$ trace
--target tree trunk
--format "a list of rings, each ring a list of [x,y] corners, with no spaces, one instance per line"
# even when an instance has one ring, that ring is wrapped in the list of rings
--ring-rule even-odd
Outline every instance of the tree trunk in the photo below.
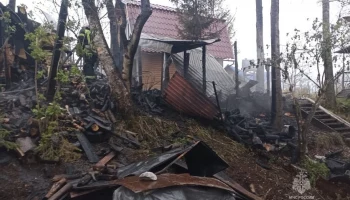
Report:
[[[47,99],[51,102],[54,98],[56,90],[56,84],[57,80],[56,80],[58,69],[59,71],[59,63],[61,56],[62,51],[61,49],[63,46],[63,41],[65,33],[66,27],[66,23],[68,16],[68,7],[69,1],[67,0],[62,0],[61,3],[60,11],[59,16],[57,28],[57,36],[54,47],[51,62],[51,66],[48,79],[48,85],[46,93],[47,95]]]
[[[94,1],[88,0],[82,0],[82,2],[86,16],[89,22],[91,29],[96,33],[93,39],[93,44],[97,51],[98,56],[101,64],[107,76],[109,85],[110,85],[112,93],[116,95],[116,99],[118,103],[118,107],[121,112],[125,114],[130,111],[131,107],[131,102],[130,93],[126,85],[123,81],[120,71],[114,66],[116,66],[108,47],[106,40],[104,36],[98,15],[97,7],[95,6]]]
[[[132,34],[129,41],[127,41],[125,34],[126,22],[125,7],[121,0],[117,0],[116,4],[116,8],[117,10],[124,7],[124,9],[122,9],[121,13],[117,14],[122,21],[120,24],[120,34],[121,34],[124,45],[124,49],[123,70],[123,79],[127,85],[128,88],[130,89],[132,77],[132,71],[134,59],[137,50],[141,35],[142,30],[149,17],[151,16],[152,12],[150,5],[150,1],[148,0],[141,0],[141,12],[139,16],[137,18],[135,24],[133,28]]]
[[[325,78],[325,82],[328,83],[327,85],[325,97],[326,97],[326,106],[332,109],[334,109],[336,106],[335,92],[333,76],[332,51],[331,37],[330,28],[330,15],[329,11],[330,5],[330,1],[328,0],[323,0],[322,2],[323,14],[323,39],[324,37],[323,46],[323,52],[322,57],[324,62]]]
[[[120,40],[120,36],[119,31],[120,27],[118,25],[116,9],[114,5],[112,0],[107,0],[106,2],[106,6],[108,14],[108,17],[110,21],[110,29],[111,45],[110,47],[113,58],[116,64],[116,66],[120,71],[122,70],[123,50],[122,45],[122,41]]]
[[[264,52],[263,33],[263,13],[262,0],[256,0],[256,34],[257,54],[257,67],[258,67],[256,75],[257,81],[258,81],[257,90],[258,91],[264,92],[265,88],[265,84],[264,57]]]
[[[280,60],[280,56],[279,21],[279,0],[272,0],[271,3],[271,54],[272,58],[271,62],[272,66],[272,100],[271,111],[272,123],[275,129],[280,130],[282,129],[283,122],[282,119],[282,96],[281,81]]]

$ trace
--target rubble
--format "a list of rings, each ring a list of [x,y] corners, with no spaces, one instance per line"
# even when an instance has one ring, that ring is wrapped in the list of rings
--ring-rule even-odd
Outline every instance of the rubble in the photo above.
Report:
[[[48,194],[52,195],[51,200],[69,193],[71,198],[75,198],[79,196],[83,196],[104,189],[114,189],[118,188],[114,193],[114,197],[127,195],[136,196],[149,190],[159,191],[160,198],[163,199],[164,192],[176,186],[187,190],[191,188],[195,188],[199,189],[199,186],[203,186],[208,187],[206,195],[220,197],[225,190],[225,195],[229,195],[234,199],[246,199],[242,196],[249,194],[249,197],[253,199],[260,199],[260,198],[248,192],[234,182],[231,183],[230,180],[222,178],[223,170],[229,166],[213,151],[203,142],[196,142],[188,147],[182,147],[174,149],[152,158],[115,169],[108,166],[107,163],[113,158],[115,154],[111,153],[96,164],[95,170],[86,172],[84,176],[76,176],[76,179],[72,179],[67,176],[58,176],[53,180],[57,181]],[[53,195],[51,194],[65,181],[67,181],[66,185],[64,186]],[[184,169],[177,164],[181,160],[185,160]],[[133,192],[119,193],[126,189]],[[144,177],[148,177],[151,181],[144,181]],[[213,192],[211,188],[217,188]],[[180,196],[175,199],[182,199]],[[178,189],[173,192],[177,193]]]

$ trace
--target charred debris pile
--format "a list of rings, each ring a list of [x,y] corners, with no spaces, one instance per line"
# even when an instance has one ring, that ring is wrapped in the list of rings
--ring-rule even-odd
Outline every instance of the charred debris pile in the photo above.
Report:
[[[22,163],[47,163],[54,164],[84,160],[86,166],[91,166],[88,170],[77,173],[56,175],[52,179],[52,188],[43,196],[37,197],[44,199],[94,199],[94,195],[101,196],[101,193],[113,199],[125,199],[146,198],[168,199],[175,196],[191,199],[201,196],[225,199],[260,199],[227,176],[223,171],[230,166],[206,144],[198,138],[192,138],[180,144],[169,144],[156,148],[158,155],[130,164],[126,151],[150,150],[143,147],[144,141],[136,131],[131,131],[120,125],[122,121],[104,75],[100,74],[96,80],[87,81],[75,64],[63,64],[58,66],[55,96],[50,102],[45,98],[47,91],[50,67],[44,62],[35,69],[34,62],[29,55],[28,43],[24,42],[23,34],[34,30],[23,30],[15,39],[5,46],[5,53],[0,55],[0,152],[15,152]],[[197,113],[210,117],[221,130],[225,130],[230,138],[252,149],[265,155],[268,159],[257,159],[256,163],[266,169],[271,169],[268,164],[270,152],[281,152],[290,157],[290,163],[295,163],[298,159],[298,150],[294,118],[285,116],[285,128],[282,132],[273,130],[266,112],[251,113],[243,112],[252,105],[244,105],[242,100],[241,110],[226,108],[226,112],[221,112],[220,106],[216,105],[197,91],[193,92],[197,100],[211,108],[209,113],[198,111],[197,107],[189,108],[185,101],[177,107],[169,103],[169,98],[165,94],[158,90],[150,90],[144,91],[140,88],[134,88],[132,94],[134,105],[140,110],[139,115],[168,117],[174,114],[179,116],[179,111],[191,111],[192,117],[203,117],[192,115]],[[326,161],[328,166],[335,175],[332,179],[348,177],[348,164],[329,156]],[[247,90],[243,98],[254,103],[261,99],[261,94],[251,93]],[[25,15],[11,12],[13,19],[26,20]],[[0,163],[7,163],[7,159],[0,159]],[[33,21],[27,21],[34,26],[38,26]],[[67,51],[65,56],[69,57],[72,52]],[[42,72],[41,77],[37,75],[36,71]],[[48,52],[54,50],[48,45]]]

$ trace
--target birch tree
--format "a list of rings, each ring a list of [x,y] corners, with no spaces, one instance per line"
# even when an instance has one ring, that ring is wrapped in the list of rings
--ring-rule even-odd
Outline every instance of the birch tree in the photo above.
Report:
[[[326,106],[333,109],[336,107],[335,88],[334,89],[333,73],[332,50],[331,38],[330,29],[330,14],[329,10],[330,6],[330,1],[328,0],[322,0],[323,20],[323,39],[322,58],[324,63],[325,73],[325,78],[328,83],[326,90],[325,99],[326,97]]]

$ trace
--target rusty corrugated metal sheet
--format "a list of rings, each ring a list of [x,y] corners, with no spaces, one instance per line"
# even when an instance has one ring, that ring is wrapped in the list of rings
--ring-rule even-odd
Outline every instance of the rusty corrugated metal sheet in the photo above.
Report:
[[[218,108],[205,96],[191,86],[189,82],[188,82],[180,75],[176,72],[169,82],[168,86],[164,92],[164,97],[165,101],[171,105],[176,109],[181,112],[194,116],[200,116],[209,119],[213,119],[219,112]]]
[[[231,192],[234,192],[234,190],[224,183],[214,178],[203,177],[191,176],[188,174],[162,174],[157,176],[157,181],[142,181],[139,177],[135,176],[125,178],[120,180],[116,180],[115,182],[131,190],[136,193],[149,191],[150,190],[160,189],[169,187],[178,186],[202,186],[221,189]]]
[[[215,57],[207,53],[206,56],[206,82],[207,80],[206,89],[206,96],[210,98],[214,104],[216,104],[214,88],[212,83],[213,81],[216,83],[216,87],[219,97],[220,102],[226,101],[227,97],[235,93],[235,82],[232,76],[227,73],[220,64]],[[202,50],[198,49],[193,49],[186,52],[190,54],[190,58],[188,70],[188,78],[186,79],[193,87],[199,91],[202,91],[203,85],[202,54]],[[183,53],[179,53],[177,54],[173,54],[172,57],[176,67],[178,73],[184,78],[184,74]]]

